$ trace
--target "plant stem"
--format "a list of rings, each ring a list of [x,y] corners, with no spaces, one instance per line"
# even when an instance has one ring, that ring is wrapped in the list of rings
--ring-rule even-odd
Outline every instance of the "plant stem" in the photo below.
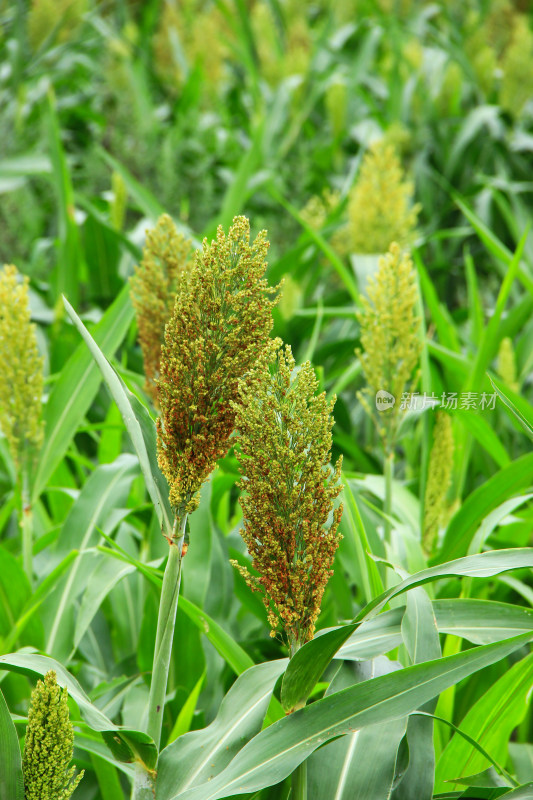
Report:
[[[291,784],[292,788],[291,795],[291,800],[307,800],[307,762],[303,761],[292,774]]]
[[[29,581],[31,587],[33,588],[33,522],[27,476],[25,471],[22,476],[22,483],[20,491],[21,499],[21,506],[20,523],[22,531],[22,541],[23,567]]]
[[[176,616],[181,578],[182,552],[187,514],[180,517],[176,517],[164,576],[159,610],[151,685],[149,699],[147,733],[152,737],[158,749],[160,745],[162,723]]]
[[[393,479],[394,475],[394,450],[391,448],[385,455],[385,501],[384,505],[385,521],[384,535],[385,543],[389,544],[391,540],[392,526],[391,520],[392,504]]]
[[[160,748],[162,724],[177,610],[181,578],[182,552],[187,515],[176,516],[172,533],[172,540],[169,544],[169,553],[164,575],[159,609],[151,684],[149,698],[146,731],[153,739],[158,749]],[[155,795],[154,777],[144,769],[142,765],[136,764],[132,800],[152,800]]]
[[[303,761],[293,772],[291,778],[291,800],[307,800],[307,762]],[[297,639],[291,639],[289,648],[290,652],[290,657],[292,659],[301,646],[301,642]]]

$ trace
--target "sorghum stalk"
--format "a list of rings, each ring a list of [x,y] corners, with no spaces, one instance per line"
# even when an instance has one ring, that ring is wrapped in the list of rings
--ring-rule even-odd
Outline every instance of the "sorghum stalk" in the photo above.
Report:
[[[250,245],[248,219],[236,216],[227,236],[219,226],[216,240],[209,244],[204,240],[202,252],[197,252],[190,270],[179,279],[173,311],[166,324],[156,387],[161,414],[157,422],[158,462],[169,483],[169,499],[175,515],[174,530],[168,539],[169,549],[160,602],[146,730],[159,747],[179,593],[187,516],[198,507],[200,489],[216,465],[216,461],[227,453],[235,424],[235,411],[231,403],[236,399],[239,382],[262,355],[268,345],[272,321],[272,308],[276,301],[269,298],[276,290],[269,287],[264,277],[268,244],[264,230]],[[153,789],[153,776],[138,766],[132,796],[138,800],[145,800]]]
[[[159,611],[154,657],[154,665],[150,690],[147,732],[154,740],[159,749],[160,744],[162,723],[173,636],[177,609],[181,578],[181,571],[183,558],[182,554],[187,514],[183,513],[182,517],[176,516],[172,543],[169,543],[169,553],[164,575]]]
[[[361,328],[360,338],[361,348],[356,350],[367,384],[366,390],[359,394],[362,404],[375,422],[384,450],[385,497],[384,512],[387,516],[385,523],[385,540],[390,542],[393,476],[394,472],[394,452],[401,420],[405,412],[402,408],[402,396],[411,390],[416,381],[416,371],[423,343],[419,334],[420,320],[417,314],[418,302],[418,291],[415,272],[408,254],[402,252],[397,243],[392,243],[386,255],[380,259],[376,276],[369,279],[367,297],[362,298],[363,308],[357,315]],[[389,405],[379,408],[380,392],[384,392],[389,401]]]

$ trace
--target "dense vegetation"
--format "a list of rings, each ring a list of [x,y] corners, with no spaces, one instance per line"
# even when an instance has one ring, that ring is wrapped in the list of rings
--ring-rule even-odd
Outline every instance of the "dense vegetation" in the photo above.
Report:
[[[214,800],[222,798],[321,800],[533,797],[533,718],[528,705],[533,684],[533,452],[533,236],[533,15],[528,0],[318,0],[312,3],[272,0],[135,0],[101,3],[91,0],[0,1],[0,274],[0,800],[119,800]],[[47,757],[50,779],[41,786],[39,762]]]

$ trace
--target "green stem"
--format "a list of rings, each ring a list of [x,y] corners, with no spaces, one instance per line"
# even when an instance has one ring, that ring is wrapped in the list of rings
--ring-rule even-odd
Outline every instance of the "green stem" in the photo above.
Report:
[[[394,478],[394,450],[392,449],[385,454],[385,501],[384,505],[385,521],[385,543],[389,544],[391,540],[392,526],[391,518],[392,508],[393,476]]]
[[[291,787],[292,785],[291,800],[307,800],[307,762],[303,761],[292,774]]]
[[[149,699],[149,706],[147,732],[153,739],[159,749],[160,744],[162,723],[170,662],[181,577],[182,552],[187,514],[176,518],[163,581],[159,610],[151,685]]]
[[[175,519],[166,567],[164,575],[159,609],[151,684],[149,698],[146,731],[152,738],[159,750],[161,739],[161,733],[175,625],[181,577],[182,553],[187,515],[183,514]],[[132,800],[152,800],[155,795],[154,777],[138,764],[135,773]]]
[[[21,508],[20,523],[22,531],[22,543],[23,567],[31,587],[33,587],[33,520],[30,502],[30,495],[28,486],[27,473],[22,474],[21,499]]]
[[[291,778],[291,800],[307,800],[307,762],[303,761],[293,772]],[[290,644],[290,656],[292,659],[301,646],[301,642],[297,639],[291,639]]]

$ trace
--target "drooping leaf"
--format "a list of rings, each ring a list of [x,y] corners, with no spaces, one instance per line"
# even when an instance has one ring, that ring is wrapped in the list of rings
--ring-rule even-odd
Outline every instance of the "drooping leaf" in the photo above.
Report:
[[[324,698],[278,721],[252,739],[231,762],[228,767],[209,781],[196,788],[172,794],[172,800],[216,800],[238,793],[250,792],[278,783],[288,775],[319,746],[328,740],[364,727],[400,717],[413,711],[445,689],[482,668],[500,660],[533,638],[533,634],[527,634],[499,643],[485,646],[435,661],[418,664],[397,672],[370,680]]]
[[[140,406],[140,402],[135,403],[131,394],[113,368],[68,301],[64,297],[64,303],[67,311],[86,343],[119,409],[137,454],[148,492],[154,505],[160,523],[166,535],[171,536],[172,532],[173,520],[168,501],[168,493],[161,492],[161,476],[155,460],[155,448],[152,439],[152,459],[149,455],[143,429],[134,411],[133,405]]]
[[[97,366],[84,344],[80,344],[62,370],[51,392],[43,412],[44,426],[44,440],[32,485],[32,498],[34,502],[43,491],[49,479],[63,458],[81,422],[91,405],[100,385],[101,377]],[[120,345],[133,318],[133,310],[129,297],[129,287],[125,286],[93,330],[93,337],[104,354],[111,356]]]
[[[137,759],[149,769],[154,769],[157,758],[157,749],[151,737],[142,732],[124,727],[117,726],[93,704],[76,679],[57,660],[35,653],[19,652],[0,656],[0,668],[30,676],[35,679],[40,678],[50,670],[55,670],[58,685],[67,688],[69,696],[76,702],[85,721],[92,730],[100,731],[106,743],[118,760],[132,762]]]
[[[533,686],[533,653],[515,664],[486,691],[484,695],[471,707],[460,724],[460,728],[481,744],[496,759],[502,763],[506,761],[508,742],[513,729],[519,724],[527,709],[529,695]],[[450,784],[444,782],[461,776],[474,774],[481,771],[488,766],[482,755],[471,747],[463,738],[454,735],[438,760],[436,775],[437,789],[449,788]]]
[[[0,800],[23,800],[24,794],[22,766],[21,753],[17,734],[1,689],[0,691]]]
[[[275,682],[287,665],[287,660],[283,659],[251,667],[238,678],[222,702],[216,718],[206,729],[185,734],[165,748],[161,753],[158,764],[157,794],[158,800],[166,800],[206,781],[223,770],[243,745],[259,732],[266,712]]]

